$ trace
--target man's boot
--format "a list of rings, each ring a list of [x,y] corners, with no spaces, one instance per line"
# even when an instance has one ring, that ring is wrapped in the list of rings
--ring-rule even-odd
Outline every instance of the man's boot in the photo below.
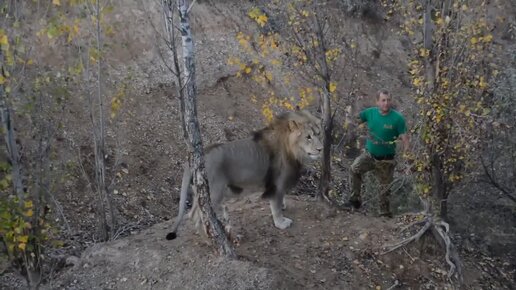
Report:
[[[390,204],[388,199],[381,199],[380,202],[380,211],[379,216],[381,217],[385,217],[392,218],[393,216],[392,212],[390,210]]]
[[[344,207],[350,208],[352,207],[356,209],[359,209],[361,206],[361,201],[357,199],[350,198],[347,202],[344,203]]]

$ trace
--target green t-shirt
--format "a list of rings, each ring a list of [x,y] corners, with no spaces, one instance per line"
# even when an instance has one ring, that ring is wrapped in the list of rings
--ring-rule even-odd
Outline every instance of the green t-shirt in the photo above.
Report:
[[[396,151],[396,145],[395,141],[399,135],[406,133],[406,123],[404,117],[398,112],[392,109],[391,109],[387,115],[382,115],[378,107],[371,107],[360,112],[360,119],[364,122],[366,122],[369,130],[369,137],[366,144],[366,150],[374,156],[379,156],[394,155]]]

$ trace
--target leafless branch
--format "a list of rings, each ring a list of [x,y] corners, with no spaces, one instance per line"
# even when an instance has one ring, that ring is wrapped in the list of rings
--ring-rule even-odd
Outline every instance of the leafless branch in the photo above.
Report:
[[[196,0],[193,0],[188,8],[186,13],[189,14],[191,10],[196,2]]]
[[[504,194],[506,197],[514,202],[516,202],[516,197],[513,196],[509,189],[505,188],[504,186],[499,183],[495,175],[494,165],[492,161],[491,164],[491,169],[488,168],[484,159],[484,158],[481,157],[480,159],[482,166],[484,170],[484,173],[487,178],[488,179],[486,183],[490,184]],[[495,159],[490,157],[491,161]]]
[[[63,220],[64,223],[67,231],[70,236],[72,233],[72,231],[67,219],[64,213],[64,211],[61,205],[57,199],[55,199],[54,195],[50,194],[49,193],[52,202],[54,205],[54,207]],[[48,193],[48,187],[46,190],[47,190]]]
[[[397,280],[395,280],[395,283],[390,287],[385,290],[391,290],[395,288],[400,285],[400,282]]]

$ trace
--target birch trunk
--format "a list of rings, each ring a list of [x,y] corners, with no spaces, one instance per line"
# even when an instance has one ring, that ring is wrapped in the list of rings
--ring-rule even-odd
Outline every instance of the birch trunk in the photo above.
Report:
[[[197,94],[195,75],[195,62],[194,45],[189,22],[188,0],[177,0],[177,4],[179,15],[183,57],[184,85],[182,85],[184,100],[184,106],[183,119],[185,123],[186,134],[188,138],[187,144],[191,152],[191,166],[193,174],[193,186],[196,197],[202,213],[201,216],[202,222],[206,232],[216,245],[220,254],[227,256],[231,258],[236,258],[236,254],[231,243],[228,239],[221,223],[217,218],[211,206],[209,192],[209,185],[207,179],[205,170],[203,146],[197,116],[196,98]]]

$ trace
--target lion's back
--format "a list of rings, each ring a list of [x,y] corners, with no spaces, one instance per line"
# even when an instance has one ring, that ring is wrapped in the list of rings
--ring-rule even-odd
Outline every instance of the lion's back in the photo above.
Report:
[[[248,138],[218,145],[210,149],[206,157],[206,166],[209,172],[213,172],[219,178],[224,177],[230,185],[244,187],[250,185],[260,185],[264,180],[269,167],[270,157],[269,152],[260,143]]]

